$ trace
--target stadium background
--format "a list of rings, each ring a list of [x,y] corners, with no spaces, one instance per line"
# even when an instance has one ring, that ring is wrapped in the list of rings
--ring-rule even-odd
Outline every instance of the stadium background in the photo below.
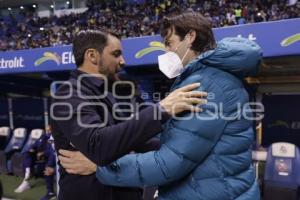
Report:
[[[36,1],[0,0],[0,127],[8,127],[12,130],[21,127],[27,128],[27,138],[32,129],[44,129],[49,121],[49,104],[50,90],[54,88],[53,81],[62,81],[67,79],[70,70],[75,69],[74,61],[71,52],[72,34],[81,29],[102,27],[112,29],[122,36],[122,41],[126,63],[121,75],[135,81],[140,92],[147,95],[141,96],[147,101],[156,101],[167,92],[172,80],[168,80],[159,72],[157,64],[157,56],[163,53],[163,45],[159,33],[159,22],[162,17],[167,14],[184,10],[193,10],[201,13],[212,21],[217,40],[227,37],[245,37],[255,41],[262,47],[264,55],[264,64],[258,76],[247,78],[248,90],[253,102],[262,102],[265,107],[264,118],[253,125],[256,132],[256,139],[253,143],[254,149],[254,163],[257,169],[257,175],[262,187],[265,168],[266,150],[273,142],[288,142],[300,146],[300,86],[300,3],[296,1],[279,0],[275,1],[228,0],[200,1],[193,0],[187,1],[182,0],[172,1],[165,0],[157,1],[135,1],[131,0],[107,1],[82,1],[78,0],[66,1],[52,1],[44,0]],[[18,195],[12,191],[20,182],[22,177],[11,177],[5,175],[5,165],[3,149],[0,155],[0,178],[4,187],[4,196],[11,198],[24,199],[39,199],[45,191],[41,179],[31,180],[34,187],[30,190]],[[21,157],[15,156],[15,169],[17,175],[22,175],[20,163]]]

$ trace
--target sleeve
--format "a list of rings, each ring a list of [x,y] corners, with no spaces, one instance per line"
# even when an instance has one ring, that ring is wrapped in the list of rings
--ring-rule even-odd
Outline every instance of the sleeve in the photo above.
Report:
[[[162,123],[168,119],[168,117],[162,113],[162,120],[156,117],[159,110],[157,105],[149,106],[138,113],[138,115],[129,120],[113,125],[107,126],[104,117],[107,117],[107,114],[103,114],[102,119],[97,112],[95,107],[91,105],[92,106],[85,106],[79,111],[72,111],[71,115],[71,119],[65,120],[53,120],[52,123],[53,129],[59,130],[57,134],[63,134],[71,143],[78,150],[95,163],[100,166],[105,165],[127,154],[136,148],[142,143],[144,143],[162,130]],[[56,118],[59,117],[68,116],[70,111],[65,107],[59,107],[54,107],[53,111]],[[78,105],[83,102],[79,99],[75,100],[79,102],[72,102],[72,104]],[[79,121],[85,124],[84,125],[80,124]],[[56,148],[60,148],[58,144]]]
[[[141,145],[134,149],[135,152],[140,153],[144,153],[149,151],[158,150],[160,147],[160,142],[159,138],[154,137],[152,138],[142,145]]]
[[[161,148],[157,151],[153,151],[142,154],[133,154],[127,155],[105,167],[98,167],[97,170],[96,175],[99,181],[106,185],[135,187],[144,186],[148,186],[163,185],[176,180],[180,179],[188,174],[200,163],[204,160],[217,142],[225,127],[227,122],[221,118],[217,118],[213,115],[217,113],[215,105],[216,104],[223,101],[222,91],[215,91],[215,94],[219,94],[215,99],[211,99],[210,101],[212,105],[207,105],[203,106],[205,112],[194,114],[186,114],[180,119],[172,119],[162,134],[164,138]],[[216,86],[215,90],[220,90],[220,88]],[[209,91],[200,88],[200,90]]]

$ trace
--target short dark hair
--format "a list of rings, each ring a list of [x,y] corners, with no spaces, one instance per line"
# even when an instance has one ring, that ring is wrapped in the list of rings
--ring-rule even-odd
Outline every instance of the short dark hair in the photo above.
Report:
[[[96,49],[100,54],[104,51],[103,50],[107,45],[108,35],[116,36],[119,40],[121,38],[117,35],[108,30],[94,30],[88,29],[90,30],[82,30],[78,32],[75,36],[73,40],[73,53],[77,67],[83,64],[85,51],[90,48]]]
[[[175,29],[175,34],[179,36],[182,41],[188,33],[193,30],[196,32],[196,36],[195,40],[192,44],[191,49],[197,52],[203,52],[208,50],[215,49],[216,43],[212,30],[212,25],[210,21],[201,14],[193,11],[187,11],[189,12],[184,12],[180,14],[165,17],[161,26],[161,35],[163,38],[167,38],[171,36]]]

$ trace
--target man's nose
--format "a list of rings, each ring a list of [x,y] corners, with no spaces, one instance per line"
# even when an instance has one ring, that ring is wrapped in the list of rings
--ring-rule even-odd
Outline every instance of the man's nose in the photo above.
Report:
[[[122,66],[126,65],[125,64],[125,60],[123,56],[121,56],[120,59],[119,64]]]

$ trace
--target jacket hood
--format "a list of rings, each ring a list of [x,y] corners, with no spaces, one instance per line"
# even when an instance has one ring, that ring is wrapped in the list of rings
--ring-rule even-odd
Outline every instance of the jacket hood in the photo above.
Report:
[[[207,51],[199,55],[195,60],[188,64],[187,68],[193,68],[198,66],[194,63],[200,64],[200,63],[205,65],[223,70],[242,78],[249,76],[254,76],[258,73],[258,68],[262,59],[262,51],[259,45],[252,41],[248,39],[244,38],[225,38],[217,43],[217,47],[213,50]]]

